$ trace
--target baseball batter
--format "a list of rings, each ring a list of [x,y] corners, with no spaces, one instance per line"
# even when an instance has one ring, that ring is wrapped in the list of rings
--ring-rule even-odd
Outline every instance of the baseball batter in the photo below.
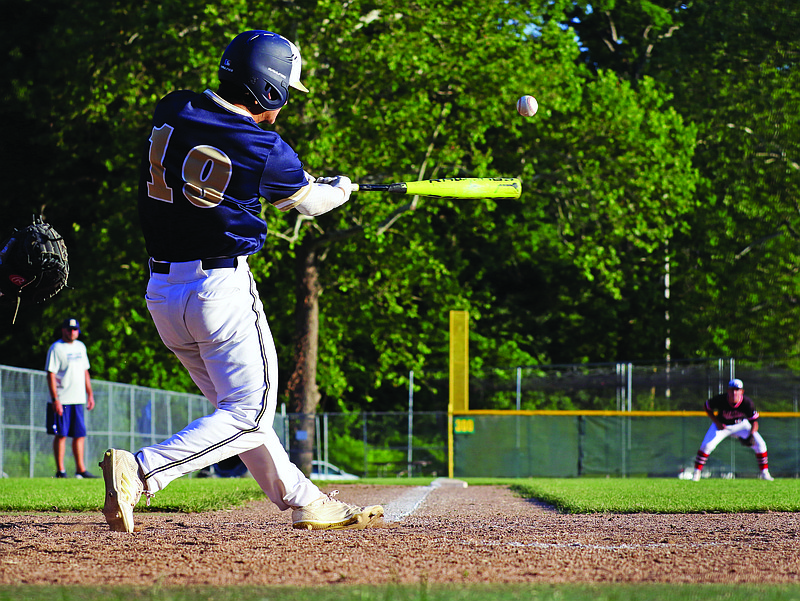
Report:
[[[727,392],[710,398],[705,404],[705,411],[713,422],[703,440],[695,459],[695,466],[692,480],[700,481],[702,470],[711,454],[721,441],[731,436],[739,437],[742,444],[753,449],[760,469],[759,478],[772,481],[773,477],[769,474],[767,447],[765,441],[759,433],[759,415],[752,400],[743,394],[743,382],[739,379],[733,379],[729,382]]]
[[[272,426],[277,400],[277,358],[274,343],[246,257],[261,250],[268,228],[261,216],[261,198],[283,212],[295,209],[308,216],[318,216],[348,201],[352,182],[345,176],[316,179],[306,173],[297,155],[276,132],[261,128],[259,124],[274,124],[291,91],[308,92],[300,81],[301,59],[297,46],[277,33],[261,30],[244,32],[233,39],[221,55],[218,90],[171,92],[158,103],[141,169],[138,211],[151,264],[146,303],[162,340],[175,353],[215,410],[161,443],[140,449],[136,454],[109,448],[101,464],[106,484],[105,517],[112,529],[133,532],[133,509],[143,491],[149,497],[180,477],[238,454],[269,499],[282,510],[292,509],[293,526],[306,529],[365,527],[384,514],[381,506],[357,507],[324,494],[291,462]]]

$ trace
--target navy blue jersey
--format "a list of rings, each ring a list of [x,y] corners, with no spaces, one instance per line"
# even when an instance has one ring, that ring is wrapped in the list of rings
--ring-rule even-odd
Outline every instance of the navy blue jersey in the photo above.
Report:
[[[228,103],[212,92],[176,91],[164,97],[156,107],[150,136],[141,167],[138,200],[139,215],[148,253],[157,260],[177,262],[207,258],[247,255],[257,252],[263,245],[267,230],[266,222],[261,218],[261,197],[284,212],[303,201],[310,189],[298,156],[277,133],[262,129],[246,112]]]
[[[728,397],[727,393],[723,393],[709,399],[706,403],[706,410],[715,414],[718,420],[727,425],[732,425],[740,422],[746,419],[753,423],[759,419],[759,415],[752,400],[747,396],[743,395],[742,400],[738,407],[731,407],[728,401]]]

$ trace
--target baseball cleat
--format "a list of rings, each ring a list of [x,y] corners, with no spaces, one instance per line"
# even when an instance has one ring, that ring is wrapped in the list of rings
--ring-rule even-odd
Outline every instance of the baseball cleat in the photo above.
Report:
[[[768,481],[773,481],[774,479],[770,474],[768,469],[765,469],[761,471],[759,475],[759,479],[765,480]]]
[[[384,515],[384,509],[380,505],[361,507],[345,503],[334,498],[340,491],[334,491],[303,507],[295,508],[292,515],[293,523],[293,528],[311,530],[344,529],[363,529],[373,524]]]
[[[697,469],[695,469],[692,476],[692,480],[695,481],[699,481],[701,477],[701,470]]]
[[[143,484],[139,476],[139,465],[132,453],[122,450],[108,449],[99,465],[102,469],[105,483],[105,503],[102,511],[112,531],[127,532],[134,532],[133,510],[143,491]]]

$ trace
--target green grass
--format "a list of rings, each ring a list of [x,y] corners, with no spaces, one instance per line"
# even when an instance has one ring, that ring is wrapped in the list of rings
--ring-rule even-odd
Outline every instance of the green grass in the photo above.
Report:
[[[517,494],[526,498],[536,498],[552,505],[564,513],[726,513],[779,511],[800,512],[800,480],[782,478],[772,482],[749,479],[726,480],[712,479],[695,482],[676,479],[641,478],[619,479],[595,478],[561,479],[507,479],[467,478],[469,485],[507,485]],[[88,480],[43,478],[0,478],[0,512],[84,512],[99,511],[104,497],[103,479]],[[180,478],[153,497],[149,508],[143,503],[136,507],[138,511],[194,513],[235,508],[254,500],[263,500],[265,496],[252,478],[230,479]],[[427,486],[431,483],[431,478],[361,479],[362,484]],[[345,489],[349,483],[319,483],[324,490]]]
[[[565,513],[732,513],[777,511],[800,512],[800,480],[790,479],[780,479],[770,482],[752,479],[738,479],[734,480],[710,479],[697,482],[676,479],[642,478],[618,479],[603,478],[591,479],[519,479],[510,486],[519,495],[528,498],[535,498],[550,504]]]
[[[103,479],[8,478],[0,480],[0,512],[84,512],[99,511],[104,499]],[[264,500],[265,496],[254,480],[249,478],[180,478],[152,497],[150,508],[144,502],[137,506],[137,511],[195,513],[236,508],[254,500]],[[363,484],[425,486],[431,484],[432,478],[392,478],[388,479],[364,479],[357,482]],[[347,487],[348,483],[326,482],[316,482],[325,491]]]
[[[104,500],[104,484],[101,478],[91,480],[43,478],[10,478],[0,480],[0,511],[47,512],[87,512],[100,510]],[[211,479],[183,478],[174,481],[165,489],[152,498],[150,508],[141,502],[136,511],[180,512],[191,513],[226,509],[240,507],[249,501],[266,498],[252,478],[234,479]]]
[[[579,585],[510,585],[430,586],[424,585],[352,586],[320,587],[314,589],[287,587],[140,587],[134,588],[90,587],[55,587],[33,586],[0,587],[0,601],[140,601],[304,601],[313,596],[314,601],[562,601],[753,601],[784,601],[800,599],[800,586],[757,585],[680,585],[668,584],[629,585],[609,584]]]

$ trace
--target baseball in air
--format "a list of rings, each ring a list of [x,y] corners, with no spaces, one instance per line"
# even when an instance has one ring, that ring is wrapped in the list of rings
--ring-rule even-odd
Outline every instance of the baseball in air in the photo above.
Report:
[[[538,102],[533,96],[527,95],[523,95],[517,102],[517,111],[521,116],[530,117],[534,116],[538,109]]]

